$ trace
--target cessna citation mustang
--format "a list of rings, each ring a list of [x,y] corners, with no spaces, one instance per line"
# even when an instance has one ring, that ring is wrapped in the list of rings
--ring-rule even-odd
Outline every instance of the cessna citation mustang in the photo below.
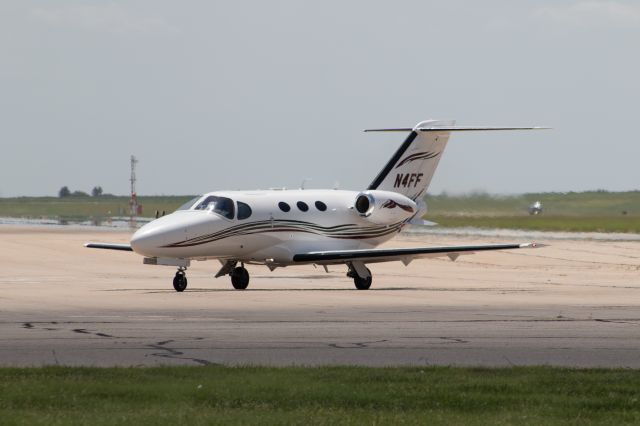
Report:
[[[375,248],[397,235],[408,224],[425,225],[421,219],[427,210],[423,197],[429,185],[452,132],[496,130],[529,130],[541,127],[460,127],[451,122],[429,120],[421,122],[413,128],[375,129],[367,131],[409,132],[408,137],[365,191],[312,190],[219,191],[208,193],[190,201],[173,213],[146,224],[132,236],[130,244],[86,243],[85,247],[132,251],[144,256],[144,264],[173,266],[178,268],[172,285],[180,293],[187,288],[186,270],[192,260],[218,259],[222,265],[215,278],[228,274],[235,289],[246,289],[249,283],[249,274],[244,264],[266,265],[270,270],[291,265],[311,264],[320,265],[327,269],[327,265],[344,264],[348,267],[347,276],[353,279],[357,290],[370,289],[373,277],[366,264],[401,260],[407,266],[413,259],[446,256],[454,260],[460,255],[482,251],[530,248],[539,246],[534,243],[467,246],[401,248]]]

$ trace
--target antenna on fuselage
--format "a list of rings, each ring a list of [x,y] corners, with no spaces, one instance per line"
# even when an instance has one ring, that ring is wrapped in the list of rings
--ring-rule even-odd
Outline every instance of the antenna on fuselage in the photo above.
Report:
[[[302,190],[306,189],[305,188],[305,184],[307,181],[311,181],[313,179],[311,178],[306,178],[304,180],[303,178],[300,188]]]

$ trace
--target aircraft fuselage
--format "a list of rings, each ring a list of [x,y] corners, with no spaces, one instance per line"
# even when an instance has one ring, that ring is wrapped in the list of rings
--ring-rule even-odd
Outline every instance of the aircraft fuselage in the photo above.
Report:
[[[254,262],[281,265],[289,264],[295,254],[321,250],[371,249],[394,237],[419,210],[415,202],[401,194],[385,191],[303,190],[268,190],[264,191],[218,191],[203,195],[188,208],[157,219],[145,225],[132,236],[131,248],[142,256],[189,259],[238,259],[248,263]],[[356,205],[358,198],[363,197],[361,204]],[[208,199],[213,201],[206,205]]]

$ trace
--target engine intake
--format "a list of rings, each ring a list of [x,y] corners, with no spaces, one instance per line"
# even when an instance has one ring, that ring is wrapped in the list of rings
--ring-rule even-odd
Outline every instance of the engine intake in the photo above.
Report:
[[[366,217],[370,216],[374,209],[375,205],[375,200],[372,195],[368,194],[361,194],[356,197],[355,207],[358,212],[361,216]]]
[[[391,224],[403,221],[415,215],[418,211],[418,207],[414,201],[401,194],[387,191],[380,191],[374,190],[360,193],[357,195],[353,207],[360,217],[366,218],[370,221],[379,224]]]

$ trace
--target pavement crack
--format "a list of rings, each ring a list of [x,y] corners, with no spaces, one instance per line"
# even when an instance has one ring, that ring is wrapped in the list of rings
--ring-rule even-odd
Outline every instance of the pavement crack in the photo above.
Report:
[[[114,338],[117,336],[110,335],[105,333],[99,332],[90,331],[86,329],[82,328],[71,329],[74,333],[85,334],[92,334],[99,337],[110,338]]]
[[[516,365],[505,355],[503,355],[503,357],[507,362],[510,366],[514,367]]]
[[[327,346],[332,347],[338,349],[364,348],[368,348],[371,344],[387,342],[389,340],[385,339],[381,339],[383,340],[364,342],[356,342],[343,344],[333,343],[332,343]]]
[[[448,337],[440,337],[440,339],[450,343],[469,343],[469,341],[460,338]]]
[[[184,352],[182,352],[176,349],[164,346],[167,344],[173,342],[173,340],[167,340],[148,345],[147,347],[161,351],[162,352],[156,352],[149,354],[150,356],[168,359],[186,360],[191,361],[197,364],[202,365],[208,365],[215,364],[207,360],[196,358],[184,356]]]
[[[593,321],[607,323],[627,324],[634,325],[640,325],[638,322],[634,322],[621,320],[613,320],[603,319],[599,319],[595,318],[597,319],[593,319]]]

